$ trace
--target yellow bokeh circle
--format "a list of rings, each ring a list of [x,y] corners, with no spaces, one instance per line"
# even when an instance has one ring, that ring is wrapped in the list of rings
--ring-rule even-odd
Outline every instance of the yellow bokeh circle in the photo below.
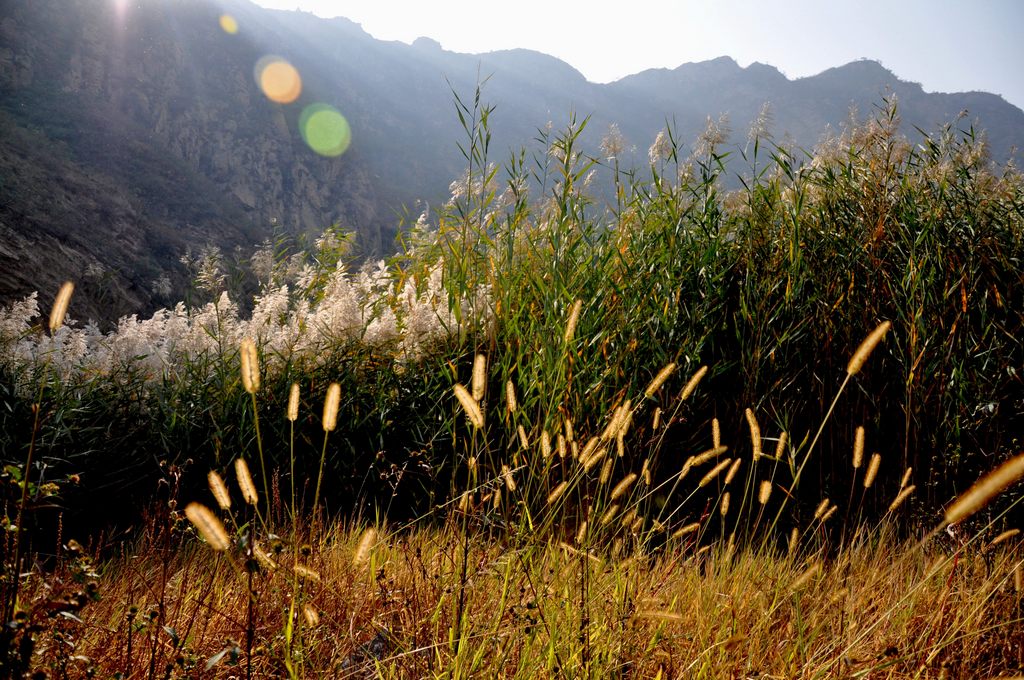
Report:
[[[279,57],[271,55],[263,58],[258,61],[254,70],[255,80],[266,97],[275,102],[285,104],[292,103],[300,96],[302,89],[302,81],[298,71],[292,64]]]
[[[351,129],[348,122],[342,114],[332,106],[322,103],[316,103],[305,108],[300,116],[299,126],[303,139],[312,150],[321,155],[329,157],[337,157],[344,153],[351,143]]]
[[[219,19],[220,26],[224,32],[233,35],[238,32],[238,24],[236,19],[232,16],[228,14],[223,14]]]

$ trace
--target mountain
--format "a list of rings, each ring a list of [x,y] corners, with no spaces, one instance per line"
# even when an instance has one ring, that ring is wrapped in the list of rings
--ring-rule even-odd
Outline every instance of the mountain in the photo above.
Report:
[[[179,299],[188,282],[181,256],[210,244],[243,252],[274,234],[314,234],[335,223],[358,232],[360,252],[369,256],[390,252],[405,210],[412,215],[446,198],[448,185],[464,168],[457,144],[464,136],[454,109],[452,89],[466,100],[483,78],[485,102],[493,105],[491,159],[500,162],[533,139],[549,120],[558,130],[572,114],[592,117],[580,143],[593,151],[610,124],[616,122],[632,150],[627,159],[643,167],[648,146],[668,120],[681,140],[694,140],[710,117],[726,113],[739,141],[766,101],[772,106],[775,133],[808,148],[847,119],[851,105],[867,116],[888,91],[897,95],[904,124],[932,131],[964,110],[986,130],[997,162],[1024,143],[1024,112],[994,95],[983,93],[929,94],[872,61],[860,61],[792,81],[773,67],[756,63],[744,68],[728,57],[666,69],[651,69],[606,85],[590,83],[568,64],[528,49],[473,55],[451,53],[425,37],[411,45],[375,40],[352,21],[262,9],[245,0],[7,0],[0,10],[0,305],[34,291],[53,292],[65,277],[79,281],[73,315],[108,322],[125,313],[146,313]],[[307,147],[299,130],[303,109],[319,102],[341,111],[351,128],[351,146],[339,157],[322,157]],[[291,62],[302,78],[302,92],[294,103],[275,103],[262,94],[254,76],[255,65],[270,54]],[[233,16],[239,30],[230,34],[219,24],[222,14]]]

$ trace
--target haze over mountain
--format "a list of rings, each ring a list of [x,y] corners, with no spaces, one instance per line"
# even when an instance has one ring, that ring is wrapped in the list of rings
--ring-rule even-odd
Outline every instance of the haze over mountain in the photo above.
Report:
[[[549,120],[558,130],[571,115],[592,117],[581,142],[593,151],[611,123],[617,124],[633,153],[623,160],[644,167],[647,147],[669,120],[682,141],[694,140],[710,117],[726,113],[738,143],[766,101],[772,106],[774,135],[810,148],[829,126],[838,129],[854,106],[864,118],[891,92],[897,95],[905,130],[933,130],[964,112],[986,130],[996,162],[1007,159],[1012,148],[1024,146],[1024,113],[997,96],[979,92],[949,94],[927,93],[872,61],[857,61],[808,78],[789,80],[775,68],[757,63],[743,69],[728,57],[666,69],[651,69],[606,85],[590,83],[576,70],[555,58],[521,49],[472,56],[448,52],[426,37],[411,45],[374,40],[352,21],[262,9],[244,0],[144,0],[130,4],[101,0],[9,0],[0,14],[0,305],[37,290],[52,292],[66,277],[80,282],[74,315],[107,320],[173,303],[187,284],[180,256],[205,245],[249,249],[276,231],[313,234],[334,223],[358,231],[363,254],[391,253],[404,206],[414,219],[424,205],[442,202],[464,165],[456,144],[464,137],[453,106],[452,90],[469,99],[479,79],[485,79],[484,100],[493,105],[491,158],[499,163],[530,142]],[[320,101],[337,108],[352,127],[352,144],[340,158],[314,154],[298,130],[303,108]],[[253,77],[254,65],[267,54],[281,55],[302,74],[302,93],[294,103],[276,104],[263,95]],[[218,21],[227,12],[240,26],[236,35],[223,31]]]

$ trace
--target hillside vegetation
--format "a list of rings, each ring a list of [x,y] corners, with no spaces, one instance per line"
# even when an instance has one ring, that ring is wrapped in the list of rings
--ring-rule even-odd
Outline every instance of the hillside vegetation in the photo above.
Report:
[[[248,272],[262,287],[248,314],[213,250],[197,261],[193,299],[146,319],[124,318],[112,334],[64,322],[62,309],[42,328],[36,295],[5,310],[0,321],[0,407],[9,559],[4,561],[5,655],[11,668],[47,669],[55,677],[121,673],[123,677],[779,677],[986,677],[1024,672],[1019,525],[1022,428],[1024,181],[1012,166],[994,170],[973,130],[952,125],[912,142],[899,134],[895,105],[805,154],[775,143],[762,123],[728,167],[742,169],[740,190],[723,189],[723,131],[714,125],[685,148],[670,128],[657,135],[644,174],[621,170],[622,139],[610,128],[597,158],[577,146],[586,121],[541,134],[540,148],[497,167],[489,156],[491,114],[476,98],[458,102],[467,168],[442,211],[422,216],[399,257],[349,270],[346,233],[329,232],[312,245],[283,238],[253,255]],[[596,167],[605,168],[614,202],[593,200]]]

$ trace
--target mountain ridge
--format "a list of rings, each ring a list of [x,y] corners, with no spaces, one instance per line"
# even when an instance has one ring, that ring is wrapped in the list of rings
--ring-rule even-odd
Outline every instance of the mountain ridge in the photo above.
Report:
[[[591,117],[579,143],[592,154],[611,123],[617,124],[628,145],[624,160],[644,168],[647,147],[668,120],[681,140],[695,139],[709,117],[727,113],[739,139],[769,101],[777,133],[808,149],[847,119],[851,106],[868,113],[888,91],[897,95],[909,134],[915,125],[928,131],[955,119],[964,107],[986,127],[996,161],[1006,160],[1011,147],[1024,147],[1024,112],[996,95],[925,93],[919,84],[903,81],[877,61],[863,60],[792,80],[773,66],[753,62],[744,68],[730,57],[643,71],[606,84],[592,83],[565,61],[526,48],[469,55],[448,51],[427,37],[407,43],[376,40],[353,20],[321,18],[302,12],[263,9],[246,0],[148,0],[129,4],[123,17],[105,0],[11,0],[0,16],[0,233],[0,306],[37,289],[52,292],[65,277],[82,282],[87,271],[103,273],[81,286],[73,315],[110,321],[125,313],[147,313],[178,300],[189,279],[180,258],[208,244],[240,253],[277,233],[313,234],[334,223],[358,232],[361,254],[375,256],[391,252],[401,219],[445,200],[449,183],[464,170],[456,144],[464,137],[454,109],[452,88],[465,99],[484,78],[484,101],[494,105],[492,159],[501,163],[512,149],[528,146],[549,121],[560,128],[572,112]],[[298,129],[303,107],[320,101],[342,112],[352,128],[352,146],[339,158],[321,158],[307,147]],[[262,95],[253,78],[254,64],[271,53],[289,60],[303,77],[303,90],[295,104],[276,104]],[[218,18],[227,11],[239,22],[237,35],[221,31]]]

